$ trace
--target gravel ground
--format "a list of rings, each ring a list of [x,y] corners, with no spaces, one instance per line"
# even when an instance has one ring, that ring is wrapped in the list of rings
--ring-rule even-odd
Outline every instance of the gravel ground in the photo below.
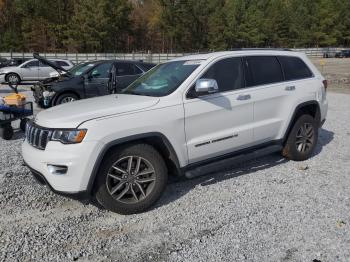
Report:
[[[37,184],[26,167],[22,165],[20,150],[23,134],[19,132],[13,141],[0,141],[0,261],[73,261],[242,261],[350,261],[350,95],[333,93],[328,93],[330,105],[328,118],[319,135],[319,143],[313,158],[303,162],[287,161],[276,154],[242,164],[227,171],[191,180],[183,180],[170,183],[165,194],[153,210],[137,215],[123,216],[53,194],[48,189]]]

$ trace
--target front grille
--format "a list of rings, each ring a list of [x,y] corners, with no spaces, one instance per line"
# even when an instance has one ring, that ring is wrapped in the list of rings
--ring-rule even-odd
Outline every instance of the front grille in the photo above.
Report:
[[[52,130],[46,129],[36,125],[32,122],[28,122],[26,127],[25,136],[28,143],[34,147],[41,150],[45,150],[47,144],[52,134]]]

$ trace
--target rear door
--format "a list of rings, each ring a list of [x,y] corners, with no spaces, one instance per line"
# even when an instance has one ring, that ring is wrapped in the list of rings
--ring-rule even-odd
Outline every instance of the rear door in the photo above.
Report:
[[[244,62],[247,87],[249,91],[254,99],[254,143],[259,144],[283,138],[283,131],[287,122],[287,117],[293,109],[293,106],[297,97],[296,92],[299,84],[297,80],[285,81],[285,75],[281,63],[285,63],[284,58],[279,59],[277,56],[249,56],[244,58]]]
[[[244,77],[241,57],[223,58],[212,64],[204,74],[199,78],[215,79],[218,84],[219,92],[217,93],[199,96],[195,92],[194,86],[188,91],[187,96],[184,101],[185,117],[185,130],[188,150],[189,162],[191,163],[226,154],[242,148],[247,147],[252,143],[253,135],[252,123],[253,121],[253,102],[244,88]]]
[[[143,71],[134,64],[133,63],[125,62],[118,62],[116,63],[117,75],[117,87],[118,91],[122,90],[124,89],[143,74]]]

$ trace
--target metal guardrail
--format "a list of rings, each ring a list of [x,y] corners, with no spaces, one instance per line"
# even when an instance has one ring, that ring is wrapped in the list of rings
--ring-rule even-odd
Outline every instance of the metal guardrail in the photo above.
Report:
[[[50,59],[55,58],[67,59],[73,61],[71,62],[77,63],[85,61],[109,59],[134,60],[142,60],[145,62],[159,63],[163,62],[179,57],[190,54],[192,53],[134,53],[39,53],[43,56]],[[345,48],[300,48],[296,49],[290,49],[295,51],[302,52],[311,57],[323,57],[324,52],[335,52],[341,50]],[[7,52],[0,53],[0,57],[7,58],[11,58],[15,57],[19,58],[33,58],[33,53]]]

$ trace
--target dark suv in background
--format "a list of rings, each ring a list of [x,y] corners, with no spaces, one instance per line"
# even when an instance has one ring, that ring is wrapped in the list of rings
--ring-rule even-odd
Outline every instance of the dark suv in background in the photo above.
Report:
[[[32,88],[35,100],[38,105],[45,108],[82,99],[98,96],[109,95],[107,94],[115,93],[125,88],[135,80],[156,65],[139,61],[111,60],[91,61],[78,64],[69,70],[65,70],[45,59],[36,57],[43,63],[48,63],[59,72],[59,76],[52,77],[36,83]]]
[[[346,50],[341,50],[341,51],[336,53],[335,56],[335,57],[340,58],[345,58],[350,57],[350,49]]]
[[[0,58],[0,68],[5,67],[12,66],[16,66],[20,65],[26,61],[30,60],[27,58],[14,58],[8,59],[4,58]]]

